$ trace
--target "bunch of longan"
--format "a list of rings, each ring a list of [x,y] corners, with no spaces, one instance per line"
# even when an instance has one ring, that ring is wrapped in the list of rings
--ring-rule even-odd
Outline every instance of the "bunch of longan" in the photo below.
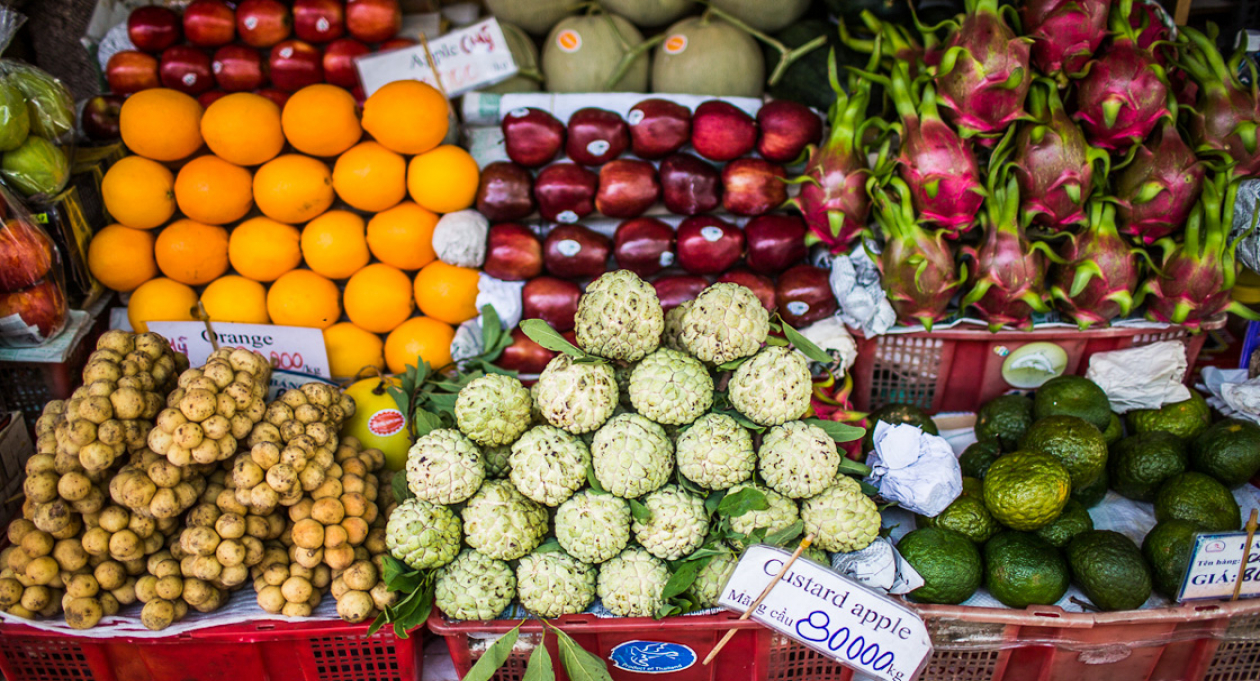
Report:
[[[360,558],[343,571],[333,570],[332,594],[336,600],[338,614],[344,620],[351,623],[359,623],[375,617],[378,612],[397,602],[398,594],[387,589],[384,581],[382,558],[387,551],[385,543],[386,529],[381,525],[371,530],[363,546],[370,558],[366,560]]]
[[[169,459],[154,452],[147,447],[131,455],[131,460],[119,470],[109,482],[110,497],[114,502],[142,515],[158,519],[177,518],[196,503],[207,487],[205,475],[213,471],[213,465],[202,465],[176,466]]]

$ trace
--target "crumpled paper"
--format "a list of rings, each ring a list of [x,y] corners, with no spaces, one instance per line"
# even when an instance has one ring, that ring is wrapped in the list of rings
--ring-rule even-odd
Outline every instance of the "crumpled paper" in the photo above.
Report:
[[[1182,382],[1188,367],[1185,346],[1181,341],[1163,341],[1144,346],[1093,354],[1085,377],[1098,385],[1107,395],[1113,410],[1118,413],[1139,409],[1159,409],[1163,404],[1183,401],[1190,398],[1190,391]]]
[[[911,511],[931,517],[938,515],[962,493],[961,469],[950,443],[941,437],[925,433],[918,427],[907,424],[892,425],[882,421],[877,423],[873,436],[874,450],[866,460],[872,471],[865,481],[877,488],[881,496]]]
[[[476,301],[478,311],[486,305],[492,305],[506,329],[515,328],[521,320],[523,314],[522,293],[525,282],[521,281],[503,281],[482,273],[479,276],[479,290]]]
[[[801,334],[824,351],[838,359],[839,368],[846,372],[853,366],[857,357],[857,349],[855,341],[842,320],[833,316],[821,320],[799,330]]]
[[[832,566],[837,572],[866,586],[882,590],[893,595],[909,593],[923,585],[924,581],[917,571],[897,552],[890,540],[879,536],[868,546],[858,551],[835,554],[832,558]]]
[[[1238,261],[1254,272],[1260,273],[1260,228],[1243,238],[1251,228],[1258,201],[1260,197],[1260,180],[1242,180],[1238,190],[1230,237],[1231,241],[1239,239],[1236,254]]]
[[[839,305],[839,317],[851,327],[858,328],[866,336],[883,335],[896,324],[896,314],[885,294],[878,269],[863,247],[859,246],[850,253],[835,255],[831,261],[830,285]]]
[[[1204,367],[1201,375],[1204,387],[1213,395],[1208,400],[1209,405],[1219,410],[1226,416],[1245,419],[1260,424],[1260,378],[1248,379],[1248,372],[1244,369],[1221,370],[1215,367]]]

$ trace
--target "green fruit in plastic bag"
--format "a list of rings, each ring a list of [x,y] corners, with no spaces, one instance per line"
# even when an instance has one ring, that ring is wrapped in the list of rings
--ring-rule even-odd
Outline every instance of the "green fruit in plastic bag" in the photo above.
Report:
[[[16,149],[6,152],[0,162],[0,173],[9,184],[28,197],[38,195],[52,196],[61,191],[68,179],[70,169],[68,160],[63,151],[45,138],[35,135],[30,135],[23,144]]]
[[[21,93],[17,88],[5,81],[0,81],[0,151],[8,151],[18,148],[27,138],[30,131],[30,119],[27,107]]]
[[[8,74],[7,79],[24,96],[29,115],[31,134],[54,140],[59,139],[74,129],[74,103],[69,91],[58,81],[42,70],[31,68],[16,68]]]

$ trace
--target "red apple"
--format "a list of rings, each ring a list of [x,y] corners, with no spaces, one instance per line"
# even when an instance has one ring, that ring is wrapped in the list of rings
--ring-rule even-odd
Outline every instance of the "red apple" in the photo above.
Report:
[[[539,374],[557,353],[542,347],[536,343],[518,328],[514,328],[511,332],[512,343],[504,350],[495,364],[504,369],[522,374]]]
[[[163,86],[195,96],[212,89],[215,84],[210,56],[199,48],[183,45],[177,45],[168,48],[162,53],[159,70],[160,80]]]
[[[379,44],[377,52],[386,52],[399,49],[403,49],[413,47],[419,43],[416,40],[405,37],[394,37]]]
[[[30,287],[45,276],[52,266],[53,246],[49,238],[40,230],[22,221],[9,219],[0,230],[0,292],[11,292]]]
[[[743,232],[733,224],[709,215],[688,217],[679,225],[676,236],[678,264],[685,270],[694,274],[717,274],[725,271],[737,263],[742,255],[745,241]]]
[[[544,219],[564,223],[574,223],[593,212],[599,177],[593,172],[574,163],[557,163],[548,166],[539,172],[534,188],[534,195],[537,200],[539,212]]]
[[[293,29],[297,38],[312,43],[324,43],[341,37],[345,31],[343,3],[339,0],[295,0],[292,11],[293,15]]]
[[[198,96],[197,100],[203,109],[208,108],[211,104],[230,93],[222,90],[210,90]]]
[[[776,295],[784,321],[798,329],[830,316],[837,311],[838,305],[829,283],[829,270],[807,264],[799,264],[780,274],[776,288]]]
[[[663,309],[667,312],[682,303],[695,299],[711,283],[704,277],[693,275],[675,275],[660,278],[652,282]]]
[[[184,36],[190,44],[202,47],[217,47],[231,43],[235,39],[236,27],[236,16],[232,6],[221,0],[195,0],[184,10],[183,21]]]
[[[659,174],[664,205],[672,213],[683,215],[693,215],[712,211],[720,205],[722,192],[721,177],[719,170],[710,164],[690,154],[680,153],[668,157],[660,163]]]
[[[532,279],[526,283],[522,291],[522,319],[542,319],[559,332],[571,331],[575,326],[575,318],[582,289],[574,282],[547,276]]]
[[[569,118],[566,152],[570,159],[581,164],[591,166],[601,165],[621,156],[628,149],[630,142],[628,127],[625,121],[616,113],[598,108],[588,107],[577,111]]]
[[[266,81],[261,55],[257,50],[243,45],[226,45],[216,50],[212,63],[212,68],[217,85],[226,92],[239,92],[255,90],[262,86]]]
[[[547,111],[531,107],[511,110],[505,117],[501,125],[507,155],[515,162],[530,168],[537,168],[553,160],[565,145],[565,126]]]
[[[723,195],[722,202],[727,211],[737,215],[752,216],[764,214],[778,207],[787,201],[786,171],[780,166],[759,158],[742,158],[729,162],[722,170]]]
[[[741,109],[727,102],[719,100],[709,100],[699,105],[694,112],[692,119],[691,142],[697,153],[707,159],[720,162],[729,161],[747,154],[754,148],[757,140],[757,128],[755,120]]]
[[[760,134],[757,144],[758,153],[766,160],[777,163],[791,163],[801,156],[807,146],[821,142],[822,132],[822,120],[810,108],[801,103],[789,100],[774,100],[761,107],[756,119]]]
[[[520,220],[534,212],[533,178],[529,171],[523,167],[511,162],[494,162],[482,169],[475,201],[476,209],[492,222]]]
[[[0,319],[5,319],[8,324],[0,333],[6,344],[19,347],[41,345],[57,335],[64,327],[67,314],[67,305],[65,295],[59,285],[52,279],[45,280],[27,289],[8,293],[0,293]],[[14,322],[21,323],[21,327],[14,329]]]
[[[625,221],[619,225],[614,235],[613,254],[619,268],[630,270],[641,277],[653,276],[673,264],[675,257],[673,250],[675,234],[672,227],[658,219],[647,217],[641,217]]]
[[[322,55],[319,49],[308,43],[298,40],[288,40],[277,44],[271,49],[269,60],[269,73],[271,81],[277,88],[289,92],[295,92],[307,86],[323,81]]]
[[[146,5],[132,10],[128,17],[127,24],[128,38],[137,49],[146,52],[156,54],[179,42],[181,38],[181,18],[169,8],[156,5]]]
[[[597,210],[608,217],[625,218],[636,217],[644,213],[660,198],[661,190],[653,165],[646,161],[635,159],[615,159],[600,168],[598,192],[595,201]]]
[[[258,48],[269,48],[288,38],[292,29],[292,19],[289,8],[278,0],[243,0],[236,9],[236,27],[241,40],[248,45]]]
[[[691,111],[686,107],[668,100],[654,98],[639,102],[630,111],[627,117],[631,139],[631,148],[634,154],[646,159],[659,159],[675,152],[689,141],[691,124]]]
[[[119,117],[122,105],[125,99],[122,95],[116,94],[96,95],[85,104],[81,117],[81,125],[86,136],[94,141],[113,141],[118,139],[120,134],[119,125]]]
[[[806,257],[808,251],[805,241],[807,229],[802,219],[794,215],[772,215],[755,217],[745,225],[744,230],[747,243],[747,265],[752,271],[765,274],[777,274],[798,263]]]
[[[772,314],[776,308],[776,296],[775,283],[768,277],[743,269],[731,270],[719,277],[718,283],[726,282],[741,285],[753,291],[766,309]]]
[[[257,89],[254,93],[269,99],[282,109],[292,94],[272,87]]]
[[[372,52],[368,46],[353,38],[340,38],[328,44],[324,49],[323,64],[324,75],[326,82],[345,88],[353,88],[359,84],[358,72],[354,64],[354,58]]]
[[[488,275],[504,281],[517,281],[528,280],[540,275],[543,269],[542,246],[538,236],[529,228],[518,223],[509,222],[492,225],[489,230],[487,241],[487,254],[482,269]]]
[[[110,57],[106,67],[106,78],[111,92],[122,95],[131,94],[142,90],[161,87],[158,58],[143,52],[130,50],[116,53]]]
[[[346,24],[350,35],[366,43],[380,43],[394,37],[402,27],[402,14],[397,0],[349,0],[346,4]]]
[[[581,225],[562,224],[554,227],[544,240],[543,249],[543,257],[547,271],[554,276],[570,279],[595,278],[606,271],[610,248],[610,243],[608,238]]]

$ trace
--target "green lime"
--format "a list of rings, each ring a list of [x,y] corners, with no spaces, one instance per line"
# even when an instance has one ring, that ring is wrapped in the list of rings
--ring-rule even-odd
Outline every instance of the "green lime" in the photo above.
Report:
[[[1227,419],[1214,424],[1194,440],[1190,452],[1190,465],[1192,469],[1208,474],[1230,487],[1237,487],[1249,481],[1260,469],[1260,427],[1251,422],[1237,419]]]
[[[1126,420],[1129,430],[1133,433],[1140,433],[1158,430],[1168,432],[1186,440],[1193,439],[1207,429],[1211,422],[1211,411],[1209,406],[1199,393],[1191,391],[1191,397],[1184,401],[1167,404],[1156,410],[1134,410],[1126,413]]]
[[[1047,605],[1057,602],[1065,593],[1071,581],[1067,563],[1059,550],[1035,535],[1008,530],[995,535],[984,547],[985,586],[993,596],[1008,607],[1021,608],[1036,604]]]
[[[1111,447],[1108,465],[1111,484],[1116,491],[1127,498],[1142,501],[1152,501],[1164,480],[1187,470],[1187,456],[1185,444],[1180,438],[1163,431],[1150,431],[1124,438]]]
[[[1058,548],[1066,546],[1070,540],[1080,533],[1094,529],[1092,518],[1085,506],[1075,499],[1069,499],[1064,509],[1055,521],[1035,531],[1035,535]]]
[[[995,440],[1004,451],[1014,451],[1027,429],[1032,423],[1033,400],[1023,395],[1002,395],[982,405],[977,413],[975,432],[979,441]]]
[[[1143,555],[1151,566],[1155,590],[1171,599],[1175,598],[1179,592],[1193,552],[1196,534],[1204,529],[1200,524],[1192,521],[1177,519],[1170,519],[1156,524],[1144,538],[1142,546]]]
[[[917,529],[905,535],[897,545],[898,550],[902,556],[924,579],[924,585],[912,592],[909,597],[919,602],[945,604],[958,604],[968,599],[981,584],[983,574],[981,554],[975,543],[960,533],[946,529],[930,527]]]
[[[995,519],[1010,528],[1025,531],[1035,530],[1054,521],[1065,506],[1071,492],[1071,479],[1068,470],[1057,458],[1049,454],[1033,452],[1015,452],[1001,457],[990,467],[984,483],[984,501]]]
[[[1074,488],[1087,487],[1096,480],[1106,465],[1107,457],[1107,446],[1100,430],[1081,418],[1065,415],[1056,415],[1039,420],[1028,430],[1021,442],[1021,450],[1051,454],[1060,460],[1069,471]]]
[[[959,457],[959,462],[963,475],[982,480],[987,473],[989,467],[1001,454],[1001,449],[996,441],[979,441],[968,446]]]
[[[959,532],[978,544],[982,544],[999,531],[1001,527],[988,511],[982,499],[976,496],[962,495],[955,499],[948,507],[935,517],[926,518],[926,526],[948,529]]]
[[[1120,417],[1116,414],[1112,413],[1108,426],[1103,432],[1104,439],[1109,446],[1120,440],[1124,435],[1123,423]]]
[[[1036,422],[1051,416],[1062,415],[1076,416],[1092,424],[1101,432],[1107,429],[1112,415],[1109,401],[1102,389],[1088,379],[1078,376],[1058,376],[1042,385],[1035,394],[1033,415]]]
[[[1241,524],[1239,507],[1232,493],[1220,482],[1208,475],[1196,472],[1187,472],[1168,478],[1160,488],[1154,501],[1156,519],[1161,522],[1170,519],[1182,519],[1200,523],[1208,530],[1218,532],[1237,531]]]
[[[1092,508],[1102,501],[1106,496],[1108,489],[1109,476],[1105,467],[1102,473],[1095,482],[1086,487],[1072,490],[1071,497],[1079,502],[1086,508]]]
[[[1074,580],[1094,605],[1106,611],[1139,609],[1150,596],[1152,585],[1150,569],[1137,546],[1125,535],[1113,531],[1091,530],[1078,535],[1068,544],[1066,553]]]

